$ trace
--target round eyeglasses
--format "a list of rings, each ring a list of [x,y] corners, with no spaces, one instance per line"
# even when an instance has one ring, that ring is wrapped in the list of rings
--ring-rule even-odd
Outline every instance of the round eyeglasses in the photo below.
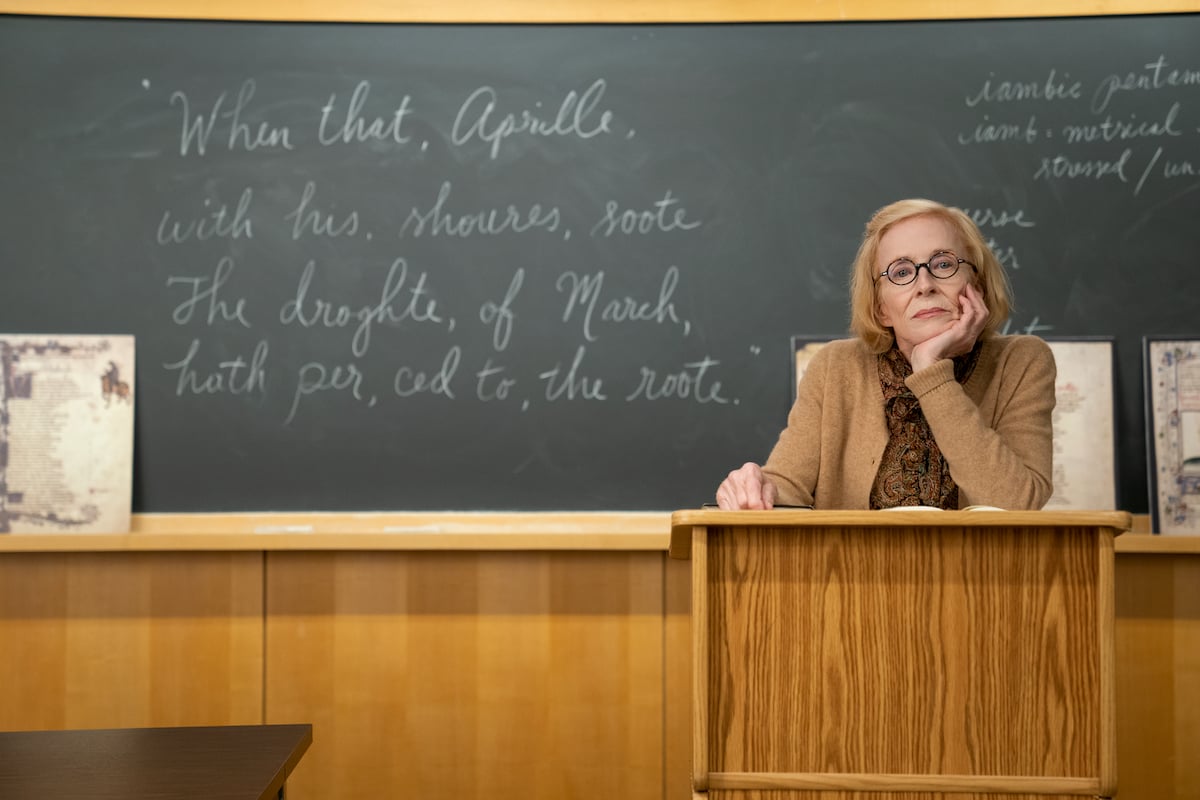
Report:
[[[967,264],[976,270],[976,266],[972,263],[960,258],[953,251],[939,251],[930,257],[929,261],[921,263],[914,263],[910,258],[903,258],[895,260],[882,272],[876,277],[887,277],[891,283],[902,286],[914,282],[921,268],[925,268],[933,278],[945,280],[952,277],[958,272],[960,265]]]

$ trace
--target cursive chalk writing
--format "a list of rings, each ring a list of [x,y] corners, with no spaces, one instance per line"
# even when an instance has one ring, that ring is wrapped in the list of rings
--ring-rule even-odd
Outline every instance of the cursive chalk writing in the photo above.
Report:
[[[438,371],[431,375],[425,371],[408,366],[402,366],[396,369],[393,379],[393,391],[397,396],[408,397],[420,393],[438,395],[451,399],[455,398],[451,385],[462,358],[462,348],[456,345],[449,348]]]
[[[963,210],[980,228],[991,227],[998,228],[1007,226],[1011,224],[1024,228],[1033,227],[1037,224],[1033,220],[1025,219],[1026,210],[1022,209],[1012,211],[1005,209],[980,208],[976,209],[964,208]]]
[[[442,323],[436,300],[427,296],[426,273],[421,273],[415,286],[408,290],[410,298],[406,306],[398,311],[392,304],[404,288],[408,269],[405,259],[397,257],[390,267],[377,304],[355,308],[318,298],[310,301],[308,295],[316,266],[313,260],[308,261],[299,279],[295,296],[284,304],[280,311],[279,320],[284,325],[298,324],[302,327],[342,328],[358,323],[350,345],[354,355],[360,357],[367,353],[370,343],[373,323],[395,323],[403,321]]]
[[[1009,335],[1013,330],[1018,330],[1027,335],[1035,335],[1042,333],[1053,331],[1055,326],[1041,323],[1039,316],[1034,316],[1031,321],[1022,326],[1017,324],[1011,319],[1007,320],[1001,328],[1000,333],[1004,335]]]
[[[698,227],[703,223],[686,219],[686,210],[683,206],[675,207],[678,202],[669,188],[662,199],[654,202],[651,209],[645,210],[622,209],[617,201],[607,201],[603,218],[592,227],[591,235],[609,237],[615,233],[628,234],[646,234],[656,232],[669,232],[675,230],[690,230]],[[671,212],[668,216],[668,208]]]
[[[1161,121],[1137,120],[1137,114],[1130,114],[1127,120],[1114,120],[1110,114],[1101,122],[1081,125],[1063,125],[1062,132],[1068,144],[1085,143],[1167,136],[1176,137],[1181,136],[1182,132],[1175,128],[1181,106],[1180,102],[1174,102]]]
[[[490,402],[494,400],[506,400],[512,389],[517,383],[516,379],[504,377],[500,374],[507,370],[504,366],[493,364],[490,358],[485,363],[484,367],[476,373],[476,397],[482,402]],[[490,385],[490,381],[493,377],[497,378],[493,389]]]
[[[201,377],[194,364],[198,355],[201,343],[199,339],[193,339],[185,357],[179,361],[163,364],[164,370],[178,370],[175,392],[176,396],[225,393],[236,395],[257,392],[261,394],[265,392],[266,372],[265,365],[269,352],[269,345],[264,339],[258,342],[248,364],[241,355],[219,362],[214,370]]]
[[[1194,164],[1189,161],[1174,162],[1169,160],[1164,163],[1163,176],[1168,179],[1183,177],[1189,177],[1200,176],[1200,164]]]
[[[670,323],[684,326],[684,336],[690,331],[690,323],[679,318],[672,300],[679,278],[679,269],[674,265],[665,270],[656,301],[640,301],[629,296],[615,298],[608,300],[602,305],[598,319],[612,323],[639,322]],[[590,342],[599,338],[593,329],[597,306],[601,299],[604,286],[605,274],[603,270],[590,275],[581,275],[573,271],[567,271],[561,274],[556,282],[556,290],[568,294],[562,317],[562,322],[569,322],[576,309],[582,309],[582,329],[584,337]]]
[[[467,238],[476,235],[497,235],[505,233],[523,233],[532,229],[543,229],[548,232],[557,231],[560,221],[559,208],[552,206],[545,209],[538,203],[534,203],[523,213],[510,203],[503,209],[494,208],[457,214],[445,210],[452,190],[451,181],[442,181],[435,204],[427,210],[411,209],[399,233],[400,238],[410,235],[415,238],[425,235]]]
[[[605,401],[607,397],[603,390],[603,383],[601,379],[590,378],[580,373],[586,353],[586,346],[580,345],[569,368],[563,373],[561,362],[550,369],[539,374],[539,378],[545,381],[545,397],[547,401],[555,401],[565,397],[568,400],[582,399]]]
[[[250,152],[263,148],[281,148],[292,151],[289,127],[274,127],[263,121],[254,130],[243,117],[256,91],[256,82],[252,79],[247,79],[242,83],[232,109],[225,109],[227,93],[221,92],[208,114],[198,113],[193,115],[187,93],[180,91],[173,92],[169,101],[172,106],[178,106],[182,113],[180,141],[180,156],[187,156],[193,147],[199,156],[204,156],[211,142],[217,119],[228,120],[228,136],[223,140],[228,151],[242,150]]]
[[[1016,269],[1020,269],[1020,264],[1016,256],[1015,248],[1012,246],[1003,247],[998,241],[993,238],[989,238],[986,243],[989,249],[993,252],[1000,264],[1006,268]]]
[[[242,192],[235,210],[231,217],[227,205],[223,203],[213,209],[211,198],[203,199],[204,213],[186,222],[173,218],[170,210],[164,211],[156,233],[156,240],[159,245],[180,244],[189,241],[205,241],[211,239],[228,239],[253,238],[253,227],[248,215],[254,192],[247,186]]]
[[[284,219],[292,222],[292,240],[298,240],[306,234],[335,238],[342,236],[354,236],[358,231],[360,221],[356,210],[337,220],[332,214],[323,213],[310,207],[316,193],[316,185],[314,181],[307,181],[299,203],[295,209],[284,216]]]
[[[1105,111],[1114,97],[1120,92],[1139,91],[1153,91],[1168,87],[1187,86],[1200,86],[1200,70],[1190,70],[1168,69],[1165,56],[1160,54],[1156,60],[1143,65],[1142,72],[1130,72],[1123,75],[1111,74],[1100,81],[1093,95],[1091,107],[1094,112],[1101,113]]]
[[[1095,159],[1091,160],[1075,160],[1061,154],[1053,157],[1044,157],[1034,176],[1034,180],[1044,180],[1052,178],[1092,178],[1097,180],[1110,176],[1115,176],[1122,182],[1128,182],[1125,169],[1132,155],[1132,150],[1127,148],[1120,157],[1114,160]]]
[[[179,284],[190,284],[191,290],[190,297],[176,306],[171,316],[176,325],[187,325],[191,320],[194,313],[202,301],[208,301],[206,324],[211,326],[217,321],[235,321],[247,328],[251,326],[245,315],[245,298],[238,298],[231,310],[225,300],[219,299],[220,290],[225,284],[234,270],[234,263],[231,257],[225,256],[218,261],[211,278],[184,277],[176,276],[169,277],[166,282],[168,286]]]
[[[344,365],[336,365],[331,368],[319,362],[314,361],[304,364],[298,371],[297,383],[289,412],[283,421],[285,425],[290,424],[296,416],[302,400],[318,392],[348,392],[356,401],[374,403],[374,396],[368,399],[364,393],[363,383],[365,376],[355,363]]]
[[[965,100],[966,107],[973,108],[982,103],[1001,103],[1030,100],[1052,101],[1081,99],[1082,95],[1082,83],[1078,81],[1070,81],[1068,72],[1060,78],[1055,69],[1050,69],[1044,80],[1015,81],[1000,81],[993,84],[994,73],[989,73],[989,76],[975,93],[967,96]]]
[[[987,144],[1002,142],[1011,142],[1031,144],[1037,141],[1040,135],[1036,125],[1036,116],[1030,115],[1025,123],[994,123],[990,121],[989,115],[984,115],[982,123],[977,124],[970,133],[958,133],[957,140],[960,145]]]
[[[641,379],[637,388],[624,398],[627,402],[639,399],[653,400],[672,399],[689,399],[701,404],[713,403],[726,404],[731,400],[721,395],[721,381],[714,381],[708,385],[704,384],[711,367],[719,366],[720,362],[706,355],[700,361],[685,363],[681,370],[660,376],[657,370],[644,366],[640,368]]]
[[[406,95],[388,117],[375,117],[369,120],[362,113],[370,92],[370,81],[362,80],[356,86],[351,96],[346,112],[339,125],[334,124],[332,119],[336,108],[337,96],[334,92],[322,109],[318,132],[318,141],[323,145],[358,143],[371,141],[378,142],[388,142],[401,145],[407,144],[411,138],[402,134],[403,122],[411,111],[411,97]]]
[[[475,138],[489,145],[491,159],[496,159],[506,139],[522,133],[540,137],[574,137],[585,141],[604,133],[611,133],[612,112],[608,110],[601,111],[597,119],[592,117],[605,92],[606,82],[598,78],[580,95],[573,89],[563,98],[553,119],[542,117],[542,101],[536,102],[534,108],[501,114],[497,110],[499,99],[497,91],[489,86],[483,86],[473,91],[460,107],[453,124],[451,135],[453,143],[461,146]]]
[[[525,272],[524,268],[518,268],[515,272],[503,299],[499,304],[493,301],[487,301],[481,305],[479,313],[480,322],[493,326],[493,348],[497,351],[503,351],[507,348],[516,316],[512,310],[512,305],[523,285]]]

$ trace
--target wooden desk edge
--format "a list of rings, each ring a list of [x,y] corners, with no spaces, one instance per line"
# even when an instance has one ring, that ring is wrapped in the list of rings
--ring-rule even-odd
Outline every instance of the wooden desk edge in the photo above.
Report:
[[[283,725],[273,726],[280,728],[294,728],[301,729],[301,739],[289,754],[276,773],[271,782],[264,797],[274,798],[287,796],[283,790],[287,780],[313,742],[312,723],[298,724]]]
[[[358,513],[152,514],[133,515],[131,532],[94,534],[66,533],[0,534],[0,554],[26,552],[282,551],[369,551],[373,550],[452,551],[669,551],[672,528],[682,525],[690,532],[691,524],[727,524],[717,511],[681,511],[677,512],[471,513]],[[1047,524],[1048,518],[1068,514],[1073,521],[1121,528],[1131,516],[1123,512],[1079,512],[1101,517],[1080,517],[1069,512],[896,512],[884,518],[871,516],[869,525],[914,525],[998,524],[1002,525]],[[1159,554],[1200,554],[1200,536],[1155,535],[1137,531],[1116,538],[1116,553]],[[851,524],[865,512],[780,511],[759,513],[772,524],[821,523]],[[1145,515],[1133,518],[1133,530],[1146,531]]]

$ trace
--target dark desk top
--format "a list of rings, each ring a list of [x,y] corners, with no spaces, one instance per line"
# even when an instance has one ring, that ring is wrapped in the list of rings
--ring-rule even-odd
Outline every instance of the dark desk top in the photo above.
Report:
[[[151,798],[158,800],[263,800],[276,797],[287,777],[313,740],[311,724],[14,732],[0,732],[0,800],[23,800],[37,798],[104,800]]]

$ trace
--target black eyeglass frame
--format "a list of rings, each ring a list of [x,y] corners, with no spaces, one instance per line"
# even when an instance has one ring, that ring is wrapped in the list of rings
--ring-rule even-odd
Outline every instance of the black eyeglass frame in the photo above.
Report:
[[[958,272],[962,264],[968,264],[977,273],[978,269],[975,264],[960,257],[952,251],[939,251],[930,257],[928,261],[920,263],[916,263],[907,258],[898,259],[890,264],[885,270],[876,276],[876,280],[885,277],[894,285],[905,286],[915,282],[921,268],[925,268],[932,278],[936,280],[946,280],[954,277]],[[954,271],[946,275],[938,275],[930,268],[930,263],[941,256],[952,256],[956,262]],[[891,269],[902,260],[912,264],[914,269],[912,278],[908,281],[898,282],[890,274]]]

